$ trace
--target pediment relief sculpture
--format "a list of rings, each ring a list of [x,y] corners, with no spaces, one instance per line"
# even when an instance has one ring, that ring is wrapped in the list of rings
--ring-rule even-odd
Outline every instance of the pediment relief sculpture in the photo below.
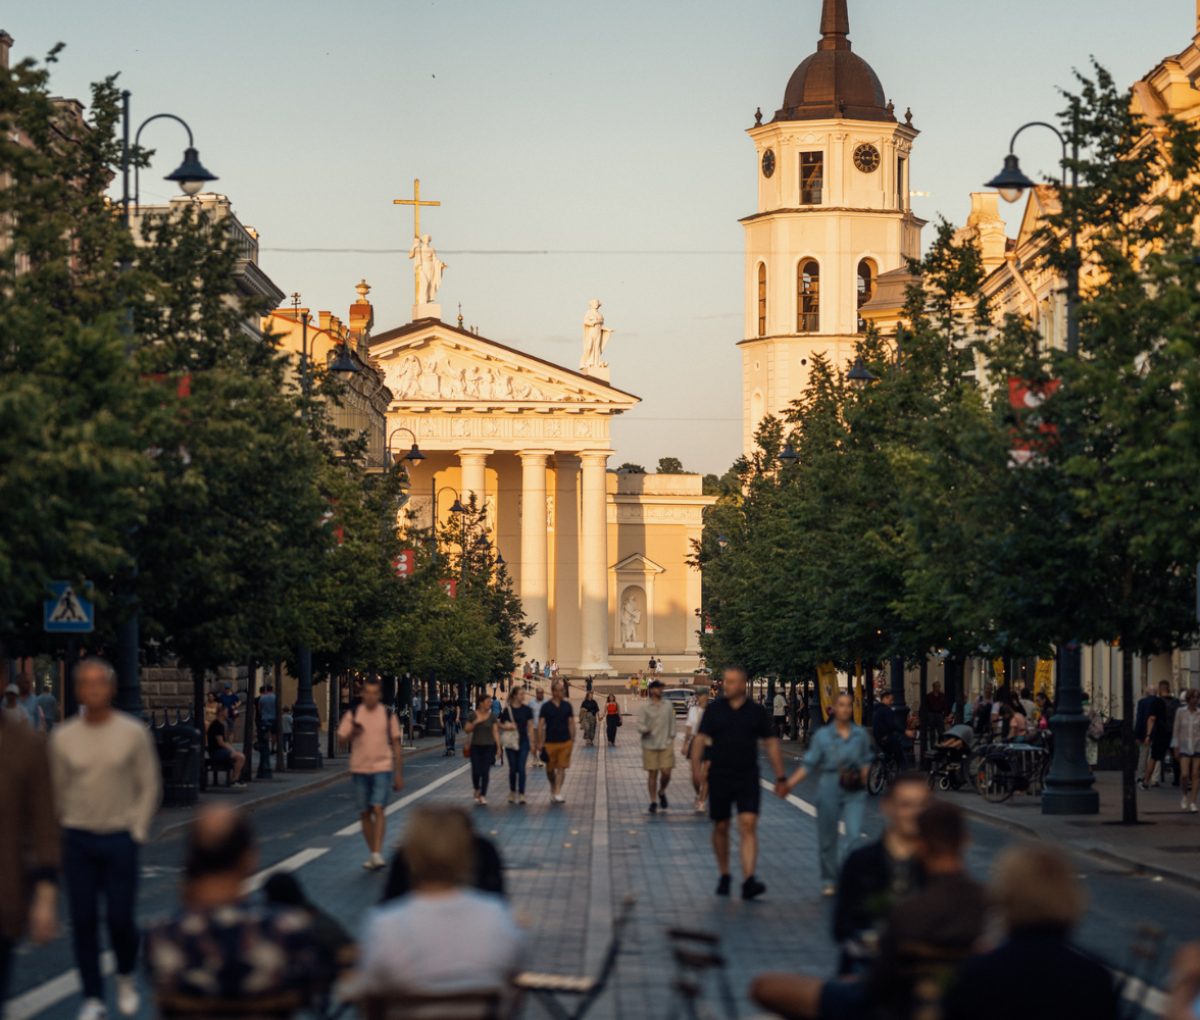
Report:
[[[379,363],[386,384],[396,400],[422,399],[451,401],[459,400],[554,401],[577,401],[595,399],[581,391],[576,393],[557,391],[511,366],[480,364],[473,360],[449,356],[435,348],[423,352],[407,354]]]

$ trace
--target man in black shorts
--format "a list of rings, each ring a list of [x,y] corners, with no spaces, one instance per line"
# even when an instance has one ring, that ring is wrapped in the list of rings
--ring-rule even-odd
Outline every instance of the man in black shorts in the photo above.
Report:
[[[717,895],[730,894],[730,825],[733,807],[736,803],[739,837],[739,855],[743,877],[742,895],[747,901],[761,895],[767,889],[754,875],[757,856],[757,824],[761,795],[757,756],[759,739],[763,741],[777,783],[786,778],[779,741],[775,734],[771,716],[765,707],[747,698],[747,672],[739,666],[724,669],[721,697],[708,706],[700,723],[699,738],[693,741],[690,755],[694,785],[698,788],[702,780],[704,748],[710,746],[708,779],[710,814],[713,821],[713,846],[720,872]]]

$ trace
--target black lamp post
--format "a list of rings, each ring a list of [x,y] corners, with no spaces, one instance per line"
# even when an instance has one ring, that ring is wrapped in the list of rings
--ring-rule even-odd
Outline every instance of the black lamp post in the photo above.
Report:
[[[1086,731],[1090,721],[1082,713],[1081,650],[1079,642],[1068,636],[1058,646],[1057,708],[1051,722],[1055,748],[1041,801],[1042,813],[1050,815],[1099,814],[1099,797],[1086,762],[1085,749]],[[1056,127],[1046,122],[1032,122],[1022,126],[1013,135],[1002,171],[984,186],[997,188],[1006,201],[1013,202],[1035,184],[1020,170],[1019,161],[1013,150],[1017,138],[1026,128],[1039,126],[1049,129],[1058,137],[1062,148],[1063,187],[1078,188],[1078,102],[1072,101],[1073,130],[1068,159],[1068,141]],[[1068,323],[1067,350],[1070,355],[1078,354],[1079,332],[1077,307],[1080,287],[1080,262],[1077,225],[1071,216],[1066,290]]]
[[[288,767],[300,770],[321,769],[323,762],[320,748],[319,713],[312,691],[312,652],[304,643],[297,646],[297,697],[293,709],[293,747]],[[295,294],[294,304],[302,326],[302,346],[300,354],[302,391],[306,400],[312,396],[312,374],[310,368],[312,357],[308,342],[308,314],[299,312],[299,294]],[[313,331],[314,340],[323,332],[340,344],[340,355],[328,368],[346,379],[361,371],[350,356],[344,339],[334,337],[330,329],[323,328]],[[336,724],[332,717],[329,721],[330,729]],[[334,685],[335,679],[331,676],[327,682]]]
[[[856,357],[855,363],[847,373],[846,380],[854,389],[863,389],[878,378],[866,368],[860,351]]]
[[[143,708],[140,692],[140,648],[139,615],[136,608],[136,597],[130,592],[132,607],[129,617],[118,626],[116,666],[118,682],[115,704],[122,711],[141,716]],[[185,195],[195,195],[206,181],[218,179],[200,164],[190,128],[182,119],[172,114],[158,114],[149,118],[141,124],[136,133],[133,148],[136,149],[141,132],[151,121],[163,118],[174,119],[184,127],[188,135],[188,144],[182,164],[164,179],[177,181]],[[130,204],[129,171],[131,163],[130,128],[130,92],[126,89],[122,93],[123,107],[122,180],[121,222],[126,232],[131,232],[129,213]],[[129,258],[121,261],[121,274],[129,272],[132,267]],[[137,200],[137,170],[135,166],[134,204]],[[127,317],[125,329],[132,334],[132,320]],[[137,576],[137,567],[135,559],[131,580]]]
[[[784,467],[789,467],[799,462],[800,458],[799,454],[795,451],[789,439],[778,456],[778,460],[782,463]]]

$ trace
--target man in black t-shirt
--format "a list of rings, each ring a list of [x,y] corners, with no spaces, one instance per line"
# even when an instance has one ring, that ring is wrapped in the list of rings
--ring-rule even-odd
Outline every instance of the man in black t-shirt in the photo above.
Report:
[[[224,704],[219,704],[216,717],[207,730],[208,755],[210,760],[219,761],[232,760],[231,779],[232,785],[238,787],[247,786],[241,778],[246,756],[234,749],[228,738],[227,729],[228,710]]]
[[[739,855],[743,876],[742,897],[748,900],[762,894],[766,887],[754,875],[757,856],[757,824],[761,795],[757,757],[759,740],[763,741],[777,783],[786,781],[779,741],[768,709],[747,698],[747,672],[739,666],[724,669],[722,685],[723,696],[708,706],[699,726],[699,739],[693,740],[691,755],[693,785],[699,790],[703,781],[704,748],[710,747],[708,776],[710,815],[714,823],[713,846],[720,872],[717,894],[727,896],[730,892],[730,829],[732,810],[736,803],[739,835]]]
[[[551,698],[543,704],[538,714],[538,743],[547,756],[545,762],[548,778],[550,782],[553,803],[562,804],[565,800],[561,793],[565,772],[569,766],[576,732],[576,723],[571,702],[564,700],[564,687],[562,681],[554,681],[551,686]]]

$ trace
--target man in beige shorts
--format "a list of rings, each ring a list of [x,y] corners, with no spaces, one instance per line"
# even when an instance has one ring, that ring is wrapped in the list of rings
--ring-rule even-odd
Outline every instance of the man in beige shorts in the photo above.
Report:
[[[674,745],[676,730],[676,720],[674,706],[663,699],[663,683],[654,679],[648,686],[649,699],[639,707],[636,722],[642,741],[643,767],[647,772],[650,802],[649,813],[654,815],[660,806],[664,811],[669,807],[665,791],[669,783],[675,759]]]
[[[545,765],[551,788],[551,803],[560,804],[565,802],[562,791],[566,770],[570,764],[571,754],[576,733],[576,723],[571,702],[564,700],[564,687],[562,681],[554,681],[551,686],[551,698],[542,705],[537,715],[537,743],[546,755]]]

